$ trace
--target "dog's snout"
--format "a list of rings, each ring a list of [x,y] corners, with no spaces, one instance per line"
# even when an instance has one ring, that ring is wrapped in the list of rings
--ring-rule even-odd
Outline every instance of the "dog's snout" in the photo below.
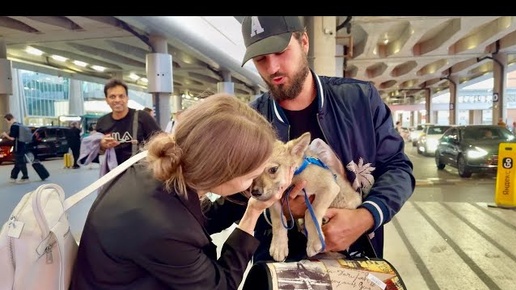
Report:
[[[252,189],[251,191],[251,195],[255,197],[258,197],[262,195],[262,192],[258,189]]]

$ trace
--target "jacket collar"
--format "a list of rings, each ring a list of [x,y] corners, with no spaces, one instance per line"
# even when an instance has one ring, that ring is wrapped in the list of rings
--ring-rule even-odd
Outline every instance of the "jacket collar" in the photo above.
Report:
[[[316,86],[316,92],[317,90],[316,99],[318,100],[319,110],[319,111],[323,108],[325,100],[325,97],[320,79],[318,75],[311,69],[310,70],[314,79],[314,82]],[[273,103],[274,114],[278,120],[279,120],[283,123],[288,123],[286,116],[283,111],[283,110],[276,100],[275,101],[271,94],[271,96],[270,97]]]

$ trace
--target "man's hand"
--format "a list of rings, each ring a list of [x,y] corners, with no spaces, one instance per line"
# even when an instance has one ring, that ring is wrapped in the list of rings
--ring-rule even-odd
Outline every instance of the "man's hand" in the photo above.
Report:
[[[290,190],[288,202],[283,202],[283,211],[288,221],[290,218],[290,214],[291,212],[294,219],[303,218],[305,214],[307,207],[305,201],[304,194],[302,190],[306,185],[306,181],[302,180],[294,185],[294,187]],[[313,200],[314,196],[310,196],[310,202],[314,201]]]
[[[109,135],[107,135],[101,139],[100,144],[101,149],[104,150],[115,147],[116,146],[120,144],[120,142],[116,141],[114,138]]]
[[[368,210],[363,208],[355,209],[341,209],[329,208],[326,213],[325,218],[329,219],[327,223],[322,226],[322,229],[325,237],[326,251],[341,251],[346,250],[362,235],[374,226],[374,221],[372,215]]]

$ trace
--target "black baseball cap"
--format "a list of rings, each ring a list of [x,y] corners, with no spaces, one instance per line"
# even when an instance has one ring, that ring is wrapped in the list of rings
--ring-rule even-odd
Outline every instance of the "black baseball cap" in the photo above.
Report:
[[[304,28],[299,17],[297,16],[246,16],[242,23],[242,33],[246,47],[246,51],[243,59],[242,66],[250,59],[260,55],[282,52],[288,45],[290,41],[292,33],[298,31],[303,31]]]

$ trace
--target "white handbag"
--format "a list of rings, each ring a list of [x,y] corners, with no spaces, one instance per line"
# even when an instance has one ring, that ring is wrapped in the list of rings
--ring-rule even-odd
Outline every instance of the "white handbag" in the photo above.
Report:
[[[35,190],[24,195],[13,211],[9,219],[2,227],[0,234],[0,290],[67,290],[70,284],[71,276],[78,248],[78,244],[71,232],[67,214],[68,209],[138,161],[146,157],[148,151],[142,151],[124,162],[92,184],[66,199],[64,191],[60,185],[50,183],[41,185]]]

